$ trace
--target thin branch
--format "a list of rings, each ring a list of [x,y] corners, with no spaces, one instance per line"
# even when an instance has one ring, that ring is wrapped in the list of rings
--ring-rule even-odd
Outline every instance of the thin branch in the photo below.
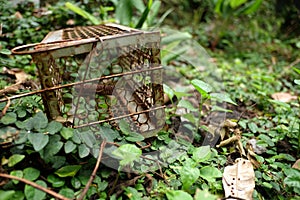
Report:
[[[8,174],[0,173],[0,177],[9,178],[9,179],[13,179],[26,183],[24,184],[30,185],[34,187],[51,195],[58,199],[63,200],[70,200],[70,199],[63,196],[53,191],[43,187],[35,183],[25,179],[17,177],[18,176],[13,176]]]
[[[5,98],[7,98],[7,103],[3,109],[2,112],[2,116],[1,114],[0,118],[4,116],[6,113],[11,103],[10,99],[7,97],[5,95]]]
[[[106,141],[105,138],[101,144],[98,157],[96,164],[92,173],[89,180],[86,185],[83,191],[78,199],[78,200],[82,200],[85,196],[89,188],[92,183],[93,180],[95,179],[96,173],[99,167],[102,157],[104,148],[106,144]]]

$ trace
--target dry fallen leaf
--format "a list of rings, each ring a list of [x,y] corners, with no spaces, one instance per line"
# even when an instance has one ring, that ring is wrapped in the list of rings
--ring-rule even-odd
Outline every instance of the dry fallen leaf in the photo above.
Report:
[[[300,159],[299,159],[293,164],[292,168],[294,168],[300,170]]]
[[[277,92],[279,93],[275,93],[270,96],[275,100],[276,100],[287,103],[288,102],[293,101],[291,100],[296,100],[297,98],[297,96],[294,96],[289,93],[285,92]]]
[[[225,192],[225,197],[232,197],[244,199],[249,200],[251,200],[255,185],[255,176],[253,167],[250,161],[247,160],[242,158],[238,158],[237,160],[236,158],[236,162],[234,165],[225,167],[222,180],[223,185]]]

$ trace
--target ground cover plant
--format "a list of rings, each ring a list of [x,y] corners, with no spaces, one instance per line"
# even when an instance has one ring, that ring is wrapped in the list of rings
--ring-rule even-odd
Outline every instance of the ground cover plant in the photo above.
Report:
[[[40,42],[49,31],[68,27],[113,22],[136,28],[161,30],[162,39],[161,61],[166,71],[169,82],[164,82],[166,124],[156,137],[146,139],[140,135],[131,131],[126,121],[121,121],[118,130],[104,123],[97,134],[89,129],[82,131],[71,128],[68,123],[47,119],[42,102],[40,95],[33,95],[14,100],[7,100],[0,103],[0,199],[141,199],[225,199],[226,187],[221,183],[225,167],[234,164],[237,158],[243,158],[249,161],[254,168],[255,188],[252,195],[253,199],[300,199],[300,128],[299,117],[300,57],[299,14],[299,6],[297,1],[278,1],[274,2],[255,0],[179,1],[135,1],[131,0],[115,1],[92,1],[70,2],[58,1],[38,7],[29,1],[16,6],[4,0],[0,0],[1,25],[0,38],[0,97],[5,99],[9,95],[40,88],[35,64],[29,56],[12,56],[10,50],[15,46]],[[117,163],[111,164],[104,164],[107,160]],[[159,157],[150,152],[160,152]]]

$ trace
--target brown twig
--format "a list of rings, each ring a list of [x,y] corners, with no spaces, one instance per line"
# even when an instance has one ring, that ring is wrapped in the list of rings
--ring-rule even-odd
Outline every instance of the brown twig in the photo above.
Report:
[[[9,179],[13,179],[26,183],[24,184],[30,185],[34,187],[51,195],[58,199],[63,200],[71,200],[53,191],[43,187],[35,183],[25,179],[14,176],[8,174],[0,173],[0,177],[9,178]]]
[[[78,200],[82,200],[85,196],[89,188],[92,183],[93,180],[95,179],[96,173],[99,167],[101,161],[104,148],[106,144],[106,141],[105,138],[101,144],[98,157],[96,164],[92,173],[89,180],[86,185],[83,191],[78,199]]]
[[[3,109],[2,112],[2,116],[1,114],[0,118],[4,116],[6,113],[9,107],[11,102],[9,98],[8,97],[4,97],[7,98],[7,103]]]

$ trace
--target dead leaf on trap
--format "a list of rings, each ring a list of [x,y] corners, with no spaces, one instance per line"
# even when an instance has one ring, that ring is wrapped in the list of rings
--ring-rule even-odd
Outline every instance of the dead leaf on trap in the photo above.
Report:
[[[255,185],[255,176],[253,167],[250,161],[247,160],[239,157],[234,165],[225,167],[222,180],[223,185],[225,192],[225,197],[234,197],[244,199],[251,200]]]
[[[300,159],[299,159],[293,164],[292,168],[294,168],[300,170]]]
[[[297,98],[297,96],[294,96],[289,93],[285,92],[277,92],[279,93],[275,93],[270,96],[275,100],[276,100],[287,103],[288,102],[293,101],[291,100],[296,100]]]

